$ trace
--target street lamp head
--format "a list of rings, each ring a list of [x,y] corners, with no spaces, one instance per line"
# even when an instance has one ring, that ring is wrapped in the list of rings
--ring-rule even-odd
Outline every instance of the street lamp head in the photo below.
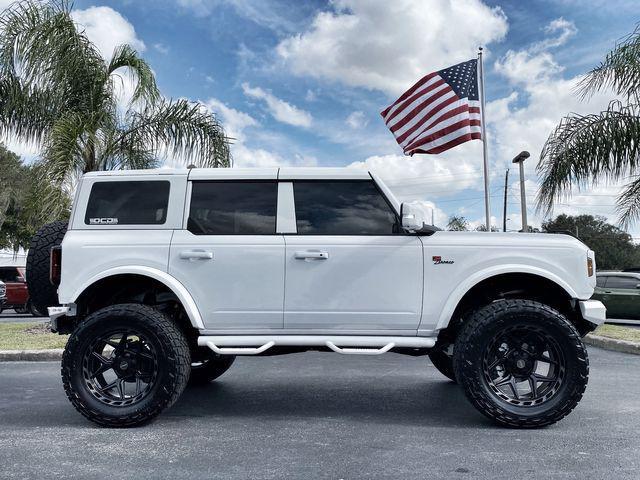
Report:
[[[512,163],[516,163],[525,162],[523,161],[530,157],[530,153],[527,151],[523,151],[517,155],[513,160]]]

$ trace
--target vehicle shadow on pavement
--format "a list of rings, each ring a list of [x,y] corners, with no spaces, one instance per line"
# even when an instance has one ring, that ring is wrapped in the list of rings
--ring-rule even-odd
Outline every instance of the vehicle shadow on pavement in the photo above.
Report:
[[[387,384],[374,385],[360,382],[317,385],[305,382],[257,384],[239,384],[230,377],[205,386],[189,387],[175,405],[163,415],[175,417],[205,417],[242,418],[244,422],[251,416],[256,422],[261,419],[336,418],[344,417],[345,420],[371,423],[443,426],[447,428],[486,425],[493,425],[469,404],[459,386],[447,380],[427,380],[421,383],[394,387]]]

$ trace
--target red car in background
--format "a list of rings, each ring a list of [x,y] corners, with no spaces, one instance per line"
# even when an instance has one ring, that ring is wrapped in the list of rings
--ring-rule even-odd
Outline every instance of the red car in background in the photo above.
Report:
[[[31,304],[27,287],[25,272],[25,267],[16,265],[0,265],[0,281],[6,285],[6,298],[4,305],[0,306],[0,312],[4,309],[13,309],[19,314],[30,313],[35,316],[42,316]]]

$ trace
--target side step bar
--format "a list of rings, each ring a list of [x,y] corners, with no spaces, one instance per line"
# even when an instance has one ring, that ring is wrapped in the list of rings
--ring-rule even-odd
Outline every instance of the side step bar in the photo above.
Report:
[[[379,355],[387,352],[393,348],[399,347],[414,348],[431,348],[435,346],[436,338],[426,337],[398,337],[354,336],[290,335],[252,335],[248,336],[236,335],[218,335],[214,336],[202,336],[198,338],[198,345],[206,346],[218,354],[237,355],[256,355],[264,352],[274,346],[313,347],[326,347],[337,353],[343,354],[366,355]]]

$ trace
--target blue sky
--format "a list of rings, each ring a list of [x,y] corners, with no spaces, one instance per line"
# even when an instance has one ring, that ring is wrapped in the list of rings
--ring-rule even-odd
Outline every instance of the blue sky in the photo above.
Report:
[[[502,223],[502,189],[505,169],[511,167],[510,159],[525,148],[533,154],[527,166],[527,188],[532,224],[542,220],[532,206],[537,184],[535,166],[543,142],[563,115],[573,110],[583,113],[602,109],[611,98],[606,92],[582,103],[571,92],[579,76],[597,63],[616,41],[633,30],[637,21],[637,2],[593,0],[488,1],[472,0],[338,0],[332,1],[256,0],[92,0],[75,0],[76,17],[106,56],[116,43],[129,42],[138,48],[152,65],[164,95],[199,100],[217,114],[235,140],[233,151],[236,166],[297,165],[348,166],[374,169],[386,179],[401,199],[423,202],[426,208],[435,210],[436,224],[445,225],[448,215],[461,214],[477,224],[483,220],[481,142],[470,142],[442,155],[405,157],[384,125],[378,113],[422,75],[473,57],[479,44],[486,45],[487,118],[490,138],[492,209],[495,223]],[[577,193],[554,213],[596,213],[616,220],[612,205],[619,186],[602,186]],[[520,222],[516,171],[512,167],[509,185],[509,228],[516,229]]]

